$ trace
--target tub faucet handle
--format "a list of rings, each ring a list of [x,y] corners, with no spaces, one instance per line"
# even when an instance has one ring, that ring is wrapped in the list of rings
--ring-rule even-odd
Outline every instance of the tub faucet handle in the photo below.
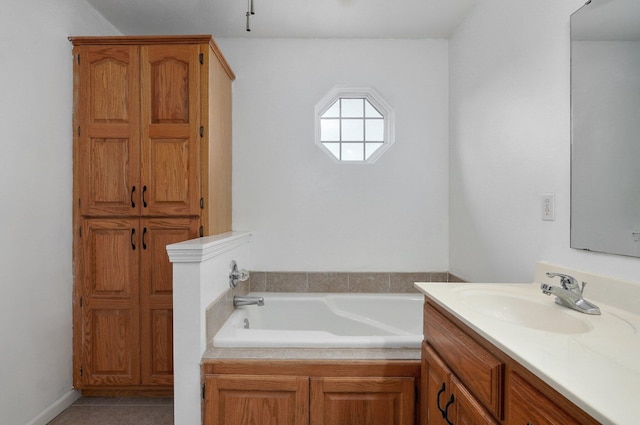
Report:
[[[231,288],[236,288],[239,281],[246,281],[250,276],[250,272],[244,269],[239,269],[235,260],[232,260],[230,267],[231,269],[229,273],[229,284]]]

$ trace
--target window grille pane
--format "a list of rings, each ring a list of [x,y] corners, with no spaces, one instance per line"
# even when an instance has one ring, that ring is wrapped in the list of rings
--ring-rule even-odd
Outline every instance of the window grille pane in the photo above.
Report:
[[[340,119],[321,119],[321,142],[330,141],[340,141]]]
[[[352,119],[348,120],[342,119],[342,141],[364,141],[364,129],[363,120],[357,119]]]
[[[339,160],[340,160],[340,143],[323,143],[323,144],[331,153],[333,155]]]
[[[342,143],[342,161],[364,161],[364,143]]]
[[[383,118],[383,117],[379,112],[369,101],[365,99],[365,116],[369,118]]]
[[[360,118],[364,117],[364,99],[341,99],[342,107],[341,116],[349,118]]]
[[[368,160],[373,153],[384,144],[380,143],[367,143],[365,147],[365,160]]]
[[[367,119],[365,123],[366,135],[366,141],[370,141],[383,142],[384,140],[384,121],[381,119]]]
[[[339,118],[340,114],[340,109],[339,100],[338,100],[320,117],[325,118]]]

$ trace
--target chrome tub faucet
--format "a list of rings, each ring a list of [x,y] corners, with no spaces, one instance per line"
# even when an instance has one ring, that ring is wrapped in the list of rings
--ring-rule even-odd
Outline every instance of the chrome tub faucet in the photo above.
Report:
[[[600,309],[595,305],[584,299],[583,293],[586,283],[582,281],[582,286],[580,286],[575,278],[569,275],[558,273],[554,273],[546,272],[548,278],[559,277],[561,282],[562,287],[560,287],[544,283],[539,286],[542,292],[547,295],[555,295],[557,304],[567,307],[586,314],[597,315],[601,314]]]
[[[264,297],[242,296],[233,296],[233,303],[234,307],[254,305],[260,306],[264,306]]]

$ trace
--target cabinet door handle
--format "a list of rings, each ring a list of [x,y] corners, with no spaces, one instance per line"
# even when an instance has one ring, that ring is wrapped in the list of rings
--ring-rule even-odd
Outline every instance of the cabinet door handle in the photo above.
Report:
[[[131,230],[131,234],[130,239],[132,250],[136,250],[136,247],[134,238],[135,232],[135,228],[132,228]]]
[[[443,409],[440,405],[440,398],[441,394],[445,392],[446,386],[444,382],[443,381],[441,389],[438,391],[437,396],[437,407],[441,414],[444,419],[446,414],[445,409]]]
[[[136,190],[136,186],[132,186],[131,192],[130,195],[131,207],[134,208],[135,208],[134,194]]]
[[[447,403],[445,407],[444,418],[448,425],[454,425],[454,423],[449,420],[448,415],[448,411],[450,407],[454,402],[455,401],[454,396],[452,393],[451,396]]]
[[[147,189],[147,185],[143,186],[142,199],[143,203],[143,207],[147,208],[147,203],[145,197],[145,196]]]
[[[147,229],[145,226],[143,229],[142,241],[142,245],[144,251],[145,249],[146,251],[147,247],[145,239],[147,231]]]

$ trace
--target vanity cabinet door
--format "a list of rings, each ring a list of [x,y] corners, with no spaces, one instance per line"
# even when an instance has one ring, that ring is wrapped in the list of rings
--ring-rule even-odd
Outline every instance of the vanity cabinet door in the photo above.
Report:
[[[480,424],[493,425],[498,425],[498,423],[481,405],[455,376],[451,376],[451,383],[453,399],[452,411],[449,416],[455,418],[451,421],[456,425],[476,425]]]
[[[560,407],[531,385],[516,373],[509,373],[509,390],[510,388],[508,423],[510,425],[580,425],[581,423],[566,412]]]
[[[427,345],[423,341],[423,350],[422,357],[423,361],[422,376],[422,389],[423,419],[421,425],[435,425],[446,424],[444,412],[451,393],[450,379],[451,373],[440,357]]]
[[[305,376],[288,376],[220,375],[205,375],[204,425],[309,425],[309,378]]]
[[[415,421],[415,378],[402,377],[319,377],[311,379],[311,425],[413,425]]]
[[[423,391],[423,402],[426,406],[426,413],[423,409],[422,421],[421,425],[476,425],[480,424],[497,425],[499,424],[451,371],[440,356],[427,344],[423,342],[423,381],[422,385]]]

